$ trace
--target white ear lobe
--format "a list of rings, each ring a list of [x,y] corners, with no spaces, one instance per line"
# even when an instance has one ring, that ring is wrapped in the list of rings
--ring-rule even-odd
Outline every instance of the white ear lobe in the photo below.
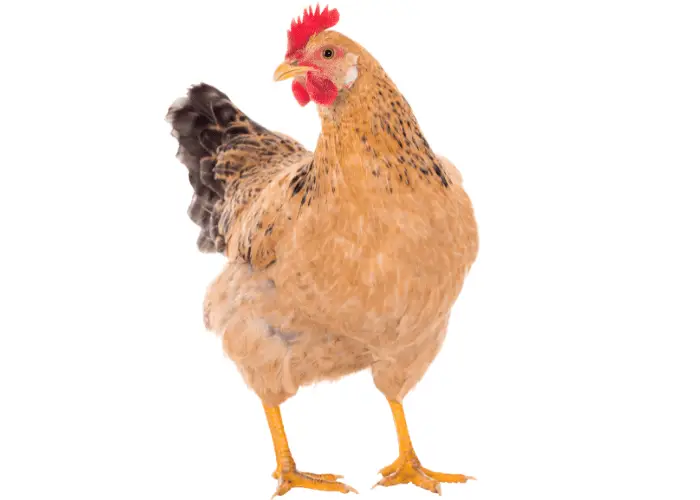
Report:
[[[356,66],[351,66],[353,67],[350,67],[345,76],[344,82],[345,86],[349,88],[353,85],[358,76],[358,70]]]
[[[346,74],[344,78],[344,83],[345,87],[350,88],[354,83],[358,76],[357,62],[360,57],[356,54],[348,53],[345,58],[351,65]]]

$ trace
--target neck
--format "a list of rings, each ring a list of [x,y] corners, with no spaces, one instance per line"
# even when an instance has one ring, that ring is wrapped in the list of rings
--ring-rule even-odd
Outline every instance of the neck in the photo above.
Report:
[[[331,107],[318,107],[322,123],[322,130],[315,153],[314,161],[320,190],[333,194],[338,190],[354,192],[358,195],[379,189],[390,192],[411,189],[414,183],[433,180],[435,185],[443,184],[446,188],[449,181],[439,165],[439,161],[428,145],[407,102],[380,66],[369,55],[362,54],[360,58],[359,75],[352,88],[342,90],[335,102]]]

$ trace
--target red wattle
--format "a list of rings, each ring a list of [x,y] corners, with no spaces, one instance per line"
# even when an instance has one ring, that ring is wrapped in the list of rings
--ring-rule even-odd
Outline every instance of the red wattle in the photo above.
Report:
[[[309,94],[302,84],[296,80],[292,84],[292,90],[295,98],[301,107],[306,106],[310,102],[310,98]]]
[[[306,89],[310,98],[319,104],[328,106],[334,102],[338,94],[338,89],[331,80],[318,75],[318,73],[312,71],[307,74],[307,82]]]

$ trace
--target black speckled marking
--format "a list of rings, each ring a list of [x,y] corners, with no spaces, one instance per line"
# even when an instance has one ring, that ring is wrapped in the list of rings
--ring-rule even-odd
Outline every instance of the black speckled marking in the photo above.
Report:
[[[292,196],[296,195],[305,187],[306,183],[306,179],[307,173],[302,170],[293,177],[291,181],[290,186],[292,189]]]
[[[436,161],[434,164],[433,162],[433,169],[440,179],[444,187],[448,187],[449,183],[447,177],[442,168]]]
[[[237,135],[244,134],[248,134],[250,131],[248,127],[242,126],[233,126],[226,129],[226,134],[231,137]]]

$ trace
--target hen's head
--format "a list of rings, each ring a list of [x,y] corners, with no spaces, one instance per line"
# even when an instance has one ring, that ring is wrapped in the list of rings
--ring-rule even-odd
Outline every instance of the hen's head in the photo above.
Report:
[[[273,74],[276,81],[293,78],[292,90],[296,99],[302,107],[312,101],[323,106],[332,106],[342,89],[350,89],[358,76],[358,58],[361,48],[351,40],[339,33],[326,30],[336,25],[340,16],[336,9],[330,10],[326,7],[322,12],[317,4],[316,11],[311,7],[304,11],[303,17],[293,20],[288,35],[288,46],[285,60]]]

